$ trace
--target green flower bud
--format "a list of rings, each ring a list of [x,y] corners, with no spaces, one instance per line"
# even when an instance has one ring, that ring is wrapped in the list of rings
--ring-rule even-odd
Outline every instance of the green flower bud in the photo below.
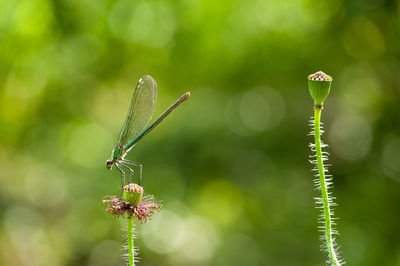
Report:
[[[320,107],[322,106],[324,101],[328,96],[329,94],[332,81],[332,77],[320,71],[317,72],[308,76],[308,84],[310,93],[312,98],[313,98],[315,106],[319,106]]]
[[[123,199],[127,202],[128,202],[133,206],[137,206],[142,200],[143,192],[143,188],[140,186],[136,184],[131,183],[123,187]]]

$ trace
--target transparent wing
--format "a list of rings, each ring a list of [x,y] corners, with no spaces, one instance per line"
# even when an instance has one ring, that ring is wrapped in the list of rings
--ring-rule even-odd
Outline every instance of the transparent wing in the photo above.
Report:
[[[127,143],[136,138],[142,133],[149,123],[153,115],[156,102],[157,98],[157,86],[155,80],[150,76],[146,75],[141,78],[138,83],[135,89],[130,105],[126,119],[120,133],[117,146],[121,146],[119,145],[125,146]]]
[[[172,105],[160,116],[148,127],[138,136],[130,141],[124,148],[128,152],[129,152],[131,148],[160,123],[178,106],[183,102],[189,98],[190,98],[190,92],[187,92],[182,96]]]

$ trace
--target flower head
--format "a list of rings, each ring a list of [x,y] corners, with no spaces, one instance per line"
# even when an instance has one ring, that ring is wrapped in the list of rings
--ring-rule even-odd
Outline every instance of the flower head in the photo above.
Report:
[[[308,80],[309,90],[312,97],[314,101],[315,106],[322,106],[324,101],[328,96],[329,94],[332,81],[332,77],[328,75],[321,71],[319,71],[315,73],[308,76]]]
[[[124,200],[121,199],[115,196],[106,196],[103,200],[103,204],[107,204],[108,206],[106,210],[114,216],[120,217],[125,215],[126,212],[130,216],[134,215],[137,220],[143,223],[150,221],[152,216],[157,212],[161,210],[162,205],[157,202],[153,201],[154,197],[151,195],[142,197],[143,192],[143,188],[136,184],[128,184],[123,189],[124,195],[123,193]]]

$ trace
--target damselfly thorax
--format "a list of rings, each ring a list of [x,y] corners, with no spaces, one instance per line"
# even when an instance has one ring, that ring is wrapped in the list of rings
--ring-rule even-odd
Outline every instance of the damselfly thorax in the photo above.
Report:
[[[129,183],[130,183],[134,172],[130,165],[134,165],[139,167],[139,179],[138,183],[140,186],[141,182],[142,172],[142,165],[138,163],[124,159],[127,154],[129,150],[124,149],[124,148],[121,144],[113,149],[111,156],[109,160],[106,160],[106,166],[109,170],[113,169],[114,164],[119,171],[120,171],[121,175],[121,183],[122,187],[124,186],[126,182],[125,177],[126,175],[122,168],[124,168],[129,171],[128,182]]]
[[[124,159],[127,153],[123,148],[122,144],[121,146],[118,146],[113,149],[111,156],[109,160],[106,160],[106,167],[110,170],[111,170],[114,164]]]

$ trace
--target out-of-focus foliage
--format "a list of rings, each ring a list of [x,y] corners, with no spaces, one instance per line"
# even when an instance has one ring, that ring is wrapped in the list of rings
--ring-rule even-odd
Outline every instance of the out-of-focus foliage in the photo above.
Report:
[[[157,80],[159,88],[158,115],[185,91],[190,90],[193,96],[133,149],[127,158],[144,164],[143,184],[145,192],[163,200],[165,208],[150,224],[138,226],[142,265],[323,265],[326,255],[320,252],[316,221],[319,213],[314,207],[313,174],[308,159],[310,142],[308,121],[312,113],[312,100],[308,93],[306,76],[320,69],[333,77],[332,91],[326,102],[322,119],[327,133],[322,137],[329,145],[331,172],[334,177],[339,233],[338,242],[348,265],[400,265],[400,125],[399,4],[394,1],[373,0],[359,1],[294,1],[198,0],[158,1],[106,0],[102,1],[0,0],[0,205],[0,265],[122,265],[120,220],[112,218],[101,204],[102,196],[119,194],[119,176],[116,170],[108,172],[104,164],[114,146],[127,111],[134,86],[141,75],[150,74]]]

